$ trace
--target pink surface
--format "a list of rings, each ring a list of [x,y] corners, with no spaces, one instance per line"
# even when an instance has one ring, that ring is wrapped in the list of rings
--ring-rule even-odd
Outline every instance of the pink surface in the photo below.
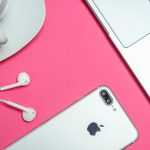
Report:
[[[47,12],[47,18],[42,30],[38,36],[26,47],[21,52],[0,64],[0,72],[1,76],[0,81],[0,85],[4,85],[8,83],[14,82],[18,72],[25,71],[31,75],[31,83],[28,87],[20,88],[0,93],[1,98],[11,100],[17,103],[35,108],[37,111],[37,118],[31,123],[25,123],[21,118],[21,112],[4,106],[0,104],[0,149],[16,140],[40,124],[53,116],[61,110],[69,105],[99,85],[107,85],[112,89],[123,106],[135,124],[139,131],[139,138],[137,142],[129,147],[128,150],[149,150],[150,148],[149,136],[150,114],[150,106],[148,100],[137,85],[129,73],[127,69],[118,56],[110,42],[82,0],[64,0],[58,1],[46,0]]]

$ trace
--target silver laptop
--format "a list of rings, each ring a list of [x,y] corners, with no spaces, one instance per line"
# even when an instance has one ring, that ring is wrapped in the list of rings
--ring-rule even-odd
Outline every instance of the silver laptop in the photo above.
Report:
[[[116,1],[108,0],[86,0],[90,7],[93,11],[97,17],[100,22],[106,30],[109,36],[120,52],[142,85],[149,95],[150,95],[150,71],[149,67],[150,63],[150,8],[150,0],[137,0],[139,1],[133,0],[114,0]]]

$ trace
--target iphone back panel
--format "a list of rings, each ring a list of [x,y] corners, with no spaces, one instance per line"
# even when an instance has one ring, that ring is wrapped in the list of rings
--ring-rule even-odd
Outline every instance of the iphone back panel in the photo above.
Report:
[[[119,103],[114,95],[108,87],[103,86],[96,89],[90,93],[61,113],[38,128],[17,142],[6,149],[7,150],[34,150],[32,149],[41,150],[99,150],[119,150],[124,148],[131,144],[136,140],[138,136],[138,132],[129,118]]]

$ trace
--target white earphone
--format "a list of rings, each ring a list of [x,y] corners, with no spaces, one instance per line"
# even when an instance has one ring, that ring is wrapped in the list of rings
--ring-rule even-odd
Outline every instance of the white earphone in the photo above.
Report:
[[[8,0],[0,0],[0,21],[3,19],[7,11],[8,6],[7,1]],[[0,45],[5,44],[8,42],[8,39],[4,32],[3,32],[1,28],[0,33]]]
[[[18,109],[23,111],[22,116],[24,121],[29,122],[33,121],[34,120],[36,116],[36,112],[33,108],[29,108],[22,106],[10,101],[4,100],[0,100],[0,102],[5,103],[5,104]]]
[[[0,86],[0,91],[2,91],[10,89],[21,86],[26,86],[30,84],[30,79],[29,75],[25,72],[21,72],[23,73],[19,73],[17,79],[17,83],[5,86],[1,87]]]

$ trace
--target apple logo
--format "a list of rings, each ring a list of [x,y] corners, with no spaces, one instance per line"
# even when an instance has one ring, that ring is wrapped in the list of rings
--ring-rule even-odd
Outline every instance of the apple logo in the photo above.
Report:
[[[89,135],[95,136],[97,132],[100,132],[101,131],[100,127],[105,127],[102,125],[98,126],[98,124],[94,122],[93,122],[89,124],[87,128],[87,131],[91,134]]]

